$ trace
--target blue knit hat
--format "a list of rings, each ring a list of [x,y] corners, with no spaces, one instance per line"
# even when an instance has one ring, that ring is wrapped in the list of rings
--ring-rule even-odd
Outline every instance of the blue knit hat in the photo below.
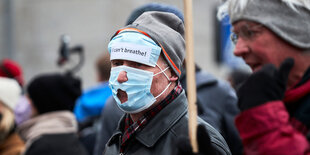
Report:
[[[181,11],[177,8],[171,5],[164,4],[160,3],[158,3],[152,2],[154,3],[149,3],[138,8],[133,11],[129,17],[126,23],[126,25],[132,24],[139,16],[145,12],[150,11],[156,11],[167,12],[172,13],[179,17],[183,22],[184,24],[184,17],[182,11]]]

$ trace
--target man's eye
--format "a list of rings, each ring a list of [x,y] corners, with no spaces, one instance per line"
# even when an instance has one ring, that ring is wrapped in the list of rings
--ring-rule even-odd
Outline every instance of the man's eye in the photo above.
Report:
[[[253,33],[255,33],[251,30],[248,29],[244,31],[244,35],[247,39],[251,39],[253,37]]]
[[[120,62],[113,62],[112,65],[115,66],[121,66],[123,64]]]
[[[136,63],[136,66],[139,67],[143,66],[144,65],[140,63]]]

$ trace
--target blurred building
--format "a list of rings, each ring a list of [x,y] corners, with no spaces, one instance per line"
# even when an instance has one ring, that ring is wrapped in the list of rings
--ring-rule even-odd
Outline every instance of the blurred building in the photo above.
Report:
[[[84,46],[85,52],[85,63],[79,74],[83,81],[83,88],[91,86],[96,83],[95,78],[94,62],[101,53],[107,51],[107,44],[112,34],[119,28],[124,26],[126,20],[133,9],[146,3],[153,2],[160,2],[174,5],[183,11],[183,0],[86,0],[0,0],[0,58],[8,57],[18,62],[23,66],[26,84],[30,78],[39,73],[46,72],[52,72],[64,70],[59,68],[56,64],[58,57],[58,51],[60,44],[60,35],[65,34],[71,36],[71,40],[70,45],[80,44]],[[194,42],[195,60],[202,68],[212,73],[221,78],[225,75],[225,67],[217,63],[216,48],[217,40],[215,28],[216,22],[216,8],[219,0],[193,0]],[[72,64],[76,63],[74,58],[72,58]]]

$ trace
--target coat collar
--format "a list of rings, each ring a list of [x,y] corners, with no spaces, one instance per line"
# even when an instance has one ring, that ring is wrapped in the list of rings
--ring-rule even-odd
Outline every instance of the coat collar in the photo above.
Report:
[[[184,115],[186,114],[187,110],[187,100],[185,96],[185,91],[182,91],[182,92],[173,102],[169,104],[161,111],[146,125],[144,129],[137,133],[136,138],[137,140],[146,146],[149,147],[153,146],[160,138],[162,136]]]

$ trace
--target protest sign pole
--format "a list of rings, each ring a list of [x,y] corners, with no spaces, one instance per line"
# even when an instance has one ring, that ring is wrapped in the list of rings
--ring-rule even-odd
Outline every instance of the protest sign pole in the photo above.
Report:
[[[185,30],[186,52],[186,66],[187,92],[188,102],[189,126],[189,136],[192,148],[194,153],[198,153],[197,134],[197,113],[196,96],[196,92],[195,71],[194,55],[193,44],[193,36],[192,5],[192,0],[184,0],[184,4],[185,26]]]

